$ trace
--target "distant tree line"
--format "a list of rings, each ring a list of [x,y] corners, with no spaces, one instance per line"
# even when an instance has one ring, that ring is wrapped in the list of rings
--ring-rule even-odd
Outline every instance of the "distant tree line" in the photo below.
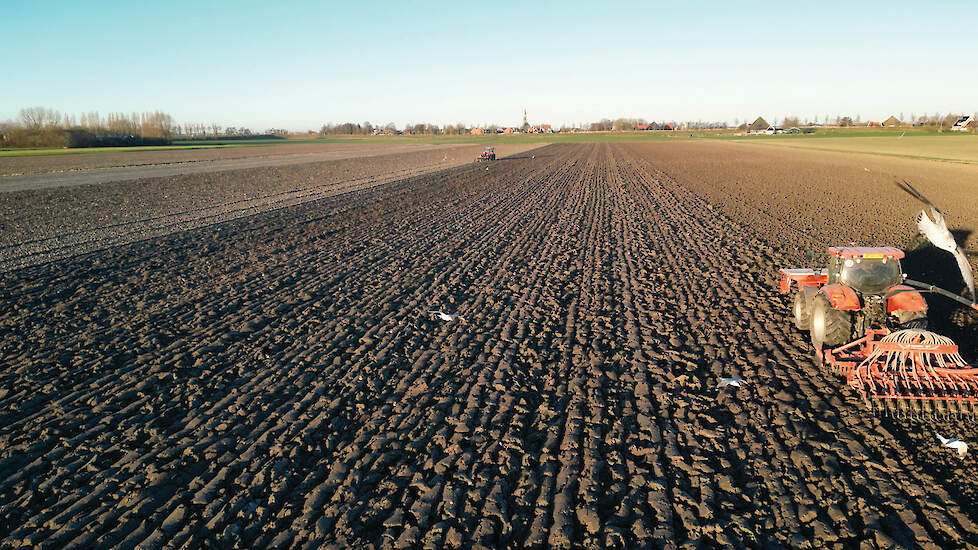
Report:
[[[170,143],[176,129],[171,115],[159,111],[127,114],[123,113],[110,113],[104,117],[97,112],[84,113],[78,117],[43,107],[20,109],[18,120],[0,123],[0,146],[5,148],[38,147],[80,147],[134,145],[158,145]]]
[[[185,123],[184,125],[175,127],[176,137],[187,140],[236,140],[259,139],[287,139],[291,132],[285,129],[275,128],[270,128],[261,133],[257,133],[246,127],[223,127],[216,123],[205,124],[199,123]]]
[[[137,113],[109,113],[104,116],[97,112],[87,112],[76,116],[43,107],[21,108],[17,120],[0,122],[0,148],[28,148],[57,147],[64,148],[139,145],[168,145],[175,139],[199,140],[222,139],[287,138],[290,131],[273,127],[259,134],[246,127],[223,127],[216,123],[195,123],[175,124],[172,116],[161,111]]]
[[[368,122],[357,123],[347,122],[345,123],[331,123],[323,124],[319,132],[320,136],[335,135],[370,135],[385,134],[438,135],[453,135],[468,134],[471,129],[462,123],[450,124],[443,127],[428,123],[409,123],[399,130],[393,122],[382,126],[376,126]]]
[[[374,133],[374,127],[370,122],[356,123],[347,122],[339,124],[329,123],[322,125],[320,131],[320,135],[369,135]]]
[[[690,121],[678,122],[674,120],[669,121],[651,122],[643,118],[623,118],[611,119],[606,118],[588,124],[584,127],[588,131],[620,131],[678,129],[709,129],[724,128],[728,126],[726,122]],[[579,128],[570,128],[562,127],[560,131],[579,131]]]

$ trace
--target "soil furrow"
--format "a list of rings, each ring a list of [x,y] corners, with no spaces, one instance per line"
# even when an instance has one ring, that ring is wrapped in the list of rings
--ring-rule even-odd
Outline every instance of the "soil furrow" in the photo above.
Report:
[[[773,273],[793,248],[757,234],[773,222],[728,216],[729,206],[706,201],[637,146],[590,144],[549,146],[530,156],[424,174],[376,185],[364,177],[341,194],[319,196],[333,184],[304,187],[307,202],[2,274],[0,371],[0,539],[5,546],[187,548],[202,547],[681,547],[861,547],[958,547],[978,543],[973,486],[963,469],[971,462],[920,449],[928,435],[867,415],[840,381],[814,367],[805,340],[788,322],[788,306],[773,286]],[[444,322],[425,314],[430,308],[461,314],[466,322]],[[715,390],[720,376],[745,377],[744,388]]]

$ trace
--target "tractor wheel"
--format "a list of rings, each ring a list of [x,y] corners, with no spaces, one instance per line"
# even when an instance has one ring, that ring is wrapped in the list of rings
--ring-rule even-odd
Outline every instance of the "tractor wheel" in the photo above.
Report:
[[[912,329],[923,330],[927,330],[928,326],[927,311],[913,311],[899,310],[891,313],[896,318],[898,330]]]
[[[813,301],[813,296],[816,291],[810,287],[804,287],[799,289],[795,296],[793,308],[793,312],[795,325],[799,330],[809,330],[811,325],[810,321],[811,317]]]
[[[814,297],[811,318],[811,325],[810,332],[813,345],[820,350],[822,345],[833,347],[839,346],[850,341],[853,328],[853,316],[849,311],[837,310],[832,307],[829,301],[822,293]]]

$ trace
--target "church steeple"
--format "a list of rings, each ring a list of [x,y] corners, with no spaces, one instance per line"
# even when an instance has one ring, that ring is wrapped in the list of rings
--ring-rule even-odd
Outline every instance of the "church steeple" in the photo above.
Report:
[[[525,126],[528,124],[527,121],[526,109],[524,109],[523,124]]]

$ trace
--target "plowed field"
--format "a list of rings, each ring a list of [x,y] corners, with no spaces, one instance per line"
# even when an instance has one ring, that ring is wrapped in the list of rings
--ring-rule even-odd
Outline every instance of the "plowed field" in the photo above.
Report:
[[[428,145],[390,142],[338,143],[304,143],[292,144],[286,141],[281,144],[262,146],[208,148],[205,141],[200,149],[194,148],[168,150],[110,151],[88,152],[84,150],[74,150],[69,154],[26,156],[0,156],[0,177],[14,177],[32,174],[70,173],[95,170],[169,166],[197,166],[224,161],[253,161],[257,159],[280,159],[284,162],[290,159],[297,163],[390,154],[401,152],[424,152],[438,147]]]
[[[764,547],[961,547],[978,544],[975,457],[958,458],[918,424],[870,417],[840,380],[815,368],[805,338],[788,323],[788,299],[776,293],[773,273],[797,243],[771,231],[765,217],[729,217],[723,205],[708,203],[645,152],[621,144],[555,145],[509,160],[444,170],[0,275],[0,544],[50,548],[345,547]],[[975,442],[978,430],[936,420],[935,427]],[[748,387],[715,391],[718,376],[743,376]],[[442,322],[425,314],[430,308],[463,314],[466,322]]]

